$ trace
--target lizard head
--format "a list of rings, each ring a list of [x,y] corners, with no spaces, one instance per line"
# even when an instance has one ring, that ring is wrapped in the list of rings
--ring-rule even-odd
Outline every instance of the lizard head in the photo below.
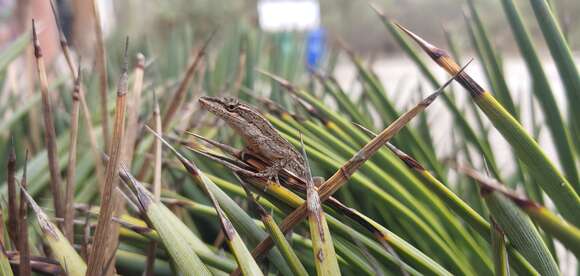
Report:
[[[244,118],[246,114],[249,110],[246,106],[238,101],[238,99],[229,97],[220,97],[203,96],[199,100],[201,107],[206,110],[212,113],[221,118],[227,122],[231,125],[240,125],[244,123],[248,118]]]
[[[204,96],[199,99],[202,108],[209,111],[213,113],[221,113],[223,112],[234,113],[239,106],[241,105],[239,101],[235,98],[227,97],[218,97]]]

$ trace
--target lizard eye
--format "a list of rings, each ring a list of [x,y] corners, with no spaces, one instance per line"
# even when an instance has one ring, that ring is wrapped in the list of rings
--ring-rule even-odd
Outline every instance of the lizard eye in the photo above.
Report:
[[[227,104],[226,107],[227,110],[232,111],[236,108],[236,105],[234,104]]]

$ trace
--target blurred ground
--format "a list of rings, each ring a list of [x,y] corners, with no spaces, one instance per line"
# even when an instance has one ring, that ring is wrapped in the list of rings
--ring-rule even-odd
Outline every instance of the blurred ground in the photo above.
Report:
[[[242,1],[214,0],[161,0],[150,1],[130,0],[122,1],[100,0],[100,4],[105,31],[129,34],[131,37],[160,36],[189,24],[198,33],[208,32],[218,26],[222,29],[226,30],[243,26],[255,26],[257,21],[256,0]],[[360,0],[320,0],[321,19],[323,25],[333,37],[341,37],[358,52],[377,53],[394,53],[399,51],[394,42],[385,33],[384,28],[366,1]],[[444,43],[442,27],[457,35],[460,44],[468,44],[468,38],[463,30],[464,20],[465,0],[377,0],[371,2],[383,9],[388,16],[404,24],[431,41],[438,43]],[[14,28],[15,21],[27,23],[32,16],[40,20],[49,18],[49,0],[0,0],[0,44],[10,36],[5,29],[9,27]],[[93,38],[89,37],[92,33],[85,31],[92,26],[89,9],[91,1],[85,0],[54,0],[59,5],[62,21],[71,25],[67,28],[77,49],[92,47]],[[499,1],[480,0],[476,2],[486,26],[494,39],[493,43],[503,52],[516,50]],[[580,47],[580,29],[573,27],[580,25],[580,2],[576,0],[551,0],[560,19],[562,28],[568,38],[573,49]],[[535,21],[531,20],[528,24],[534,37],[541,44],[542,38]],[[532,14],[527,1],[517,1],[525,18]],[[22,6],[32,5],[32,13],[24,13]]]

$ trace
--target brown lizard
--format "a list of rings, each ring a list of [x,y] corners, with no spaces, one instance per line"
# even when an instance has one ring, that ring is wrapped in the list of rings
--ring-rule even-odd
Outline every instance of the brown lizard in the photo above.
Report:
[[[202,108],[209,111],[225,121],[229,125],[242,137],[246,146],[244,150],[267,161],[270,161],[272,165],[258,173],[256,173],[237,168],[237,172],[252,176],[263,177],[277,177],[279,172],[283,170],[292,174],[299,178],[298,187],[301,192],[305,192],[306,184],[308,173],[304,157],[285,139],[281,136],[269,121],[256,109],[233,98],[223,97],[212,97],[206,96],[199,99]],[[356,221],[374,233],[381,233],[375,226],[371,224],[355,210],[345,205],[330,195],[326,203],[342,213]],[[315,186],[319,187],[324,182],[324,178],[320,177],[312,177]]]
[[[249,172],[243,172],[251,176],[274,178],[278,181],[278,175],[280,171],[284,169],[293,174],[299,178],[304,179],[306,175],[305,165],[303,157],[287,140],[282,137],[272,125],[259,111],[252,107],[239,101],[235,98],[223,97],[212,97],[206,96],[199,99],[202,108],[209,111],[225,121],[231,127],[241,136],[245,144],[245,151],[261,158],[267,161],[271,162],[271,166],[257,173]]]

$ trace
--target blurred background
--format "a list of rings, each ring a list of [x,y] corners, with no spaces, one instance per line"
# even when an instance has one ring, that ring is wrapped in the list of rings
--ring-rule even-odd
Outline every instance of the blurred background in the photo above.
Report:
[[[184,0],[150,1],[127,0],[123,1],[100,0],[103,26],[108,33],[126,34],[137,40],[146,37],[151,40],[156,40],[159,36],[166,37],[187,27],[202,35],[217,27],[224,33],[238,29],[258,27],[258,0],[241,1],[213,0],[191,1]],[[384,34],[384,28],[378,21],[367,1],[333,0],[319,0],[319,5],[321,25],[327,30],[331,37],[340,37],[357,52],[372,54],[397,54],[400,50],[394,41]],[[371,1],[388,15],[419,33],[429,40],[439,44],[444,43],[442,27],[451,32],[461,32],[465,25],[464,13],[468,13],[464,1],[454,0],[393,0],[391,1]],[[19,33],[22,29],[18,25],[29,23],[31,17],[35,16],[41,21],[53,22],[48,0],[2,0],[0,6],[1,37],[3,42]],[[94,41],[90,16],[91,1],[58,0],[59,11],[67,34],[75,49],[89,50]],[[476,1],[479,7],[480,14],[493,38],[494,45],[503,52],[516,50],[504,14],[498,1]],[[551,3],[561,22],[562,30],[572,49],[580,48],[580,30],[574,27],[580,24],[580,5],[577,0],[552,0]],[[520,5],[522,17],[527,18],[533,14],[528,5]],[[528,25],[534,38],[541,36],[535,22]],[[469,43],[468,38],[458,39],[460,46]],[[27,12],[25,6],[31,6],[31,10]],[[541,45],[543,41],[539,38],[536,42]]]

